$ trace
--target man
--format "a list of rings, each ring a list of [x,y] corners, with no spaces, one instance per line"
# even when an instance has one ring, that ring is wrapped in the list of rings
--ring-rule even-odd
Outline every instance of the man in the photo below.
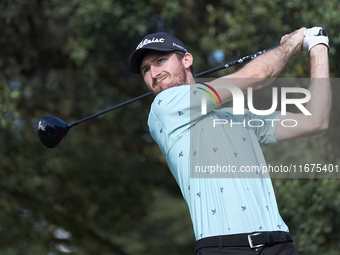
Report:
[[[152,105],[148,121],[151,135],[158,144],[174,176],[189,207],[196,239],[196,253],[201,255],[208,254],[299,254],[292,243],[292,238],[286,225],[279,214],[272,184],[270,178],[246,178],[231,174],[232,178],[205,178],[204,175],[193,178],[191,174],[193,165],[197,166],[216,161],[221,165],[228,164],[239,168],[243,165],[266,165],[259,144],[276,143],[307,136],[319,134],[327,129],[331,105],[331,91],[329,82],[328,51],[328,37],[319,33],[321,28],[315,27],[310,29],[302,28],[281,38],[281,45],[256,58],[235,73],[214,80],[208,84],[196,84],[192,68],[193,58],[180,40],[165,33],[157,33],[146,36],[137,47],[130,57],[130,68],[133,73],[141,74],[150,91],[156,96]],[[310,54],[311,82],[309,89],[311,97],[305,107],[312,115],[288,113],[284,115],[276,111],[266,118],[280,120],[267,125],[253,127],[240,125],[212,127],[213,121],[218,118],[228,118],[239,124],[246,119],[263,118],[248,111],[243,115],[236,115],[229,109],[213,110],[220,105],[214,101],[227,102],[232,99],[231,89],[219,86],[230,82],[244,92],[249,88],[259,89],[269,85],[272,80],[266,79],[277,77],[291,57],[299,54],[303,46]],[[201,97],[208,87],[219,100],[212,97],[204,115],[201,114]],[[294,119],[298,125],[289,129],[282,124],[282,119]]]

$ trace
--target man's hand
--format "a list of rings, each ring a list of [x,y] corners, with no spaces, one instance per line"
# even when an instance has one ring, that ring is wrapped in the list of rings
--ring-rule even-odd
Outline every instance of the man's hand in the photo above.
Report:
[[[329,49],[329,40],[327,34],[324,30],[320,27],[312,27],[314,28],[310,28],[304,31],[303,50],[307,50],[309,51],[315,46],[319,44],[323,44],[327,46]]]
[[[304,39],[304,31],[308,30],[304,27],[291,33],[286,35],[282,36],[280,43],[281,45],[283,44],[287,44],[290,50],[292,50],[292,56],[296,56],[300,54]]]

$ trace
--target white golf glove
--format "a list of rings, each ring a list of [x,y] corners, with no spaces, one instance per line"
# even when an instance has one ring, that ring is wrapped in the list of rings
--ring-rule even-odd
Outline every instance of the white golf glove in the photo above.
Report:
[[[311,48],[312,48],[318,44],[325,44],[329,49],[329,41],[326,30],[325,30],[320,27],[312,27],[314,28],[310,28],[304,31],[303,50],[308,50],[308,52],[309,52]]]

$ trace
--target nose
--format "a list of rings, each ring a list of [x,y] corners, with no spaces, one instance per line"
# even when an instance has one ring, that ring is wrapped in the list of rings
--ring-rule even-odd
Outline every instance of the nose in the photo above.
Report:
[[[155,79],[161,74],[161,72],[159,68],[152,65],[150,67],[150,73],[152,78]]]

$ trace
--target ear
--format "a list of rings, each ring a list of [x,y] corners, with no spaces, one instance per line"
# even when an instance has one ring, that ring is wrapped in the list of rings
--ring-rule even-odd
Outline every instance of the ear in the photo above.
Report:
[[[193,61],[193,56],[189,53],[187,52],[182,59],[183,64],[186,69],[190,67],[191,65],[192,67]]]

